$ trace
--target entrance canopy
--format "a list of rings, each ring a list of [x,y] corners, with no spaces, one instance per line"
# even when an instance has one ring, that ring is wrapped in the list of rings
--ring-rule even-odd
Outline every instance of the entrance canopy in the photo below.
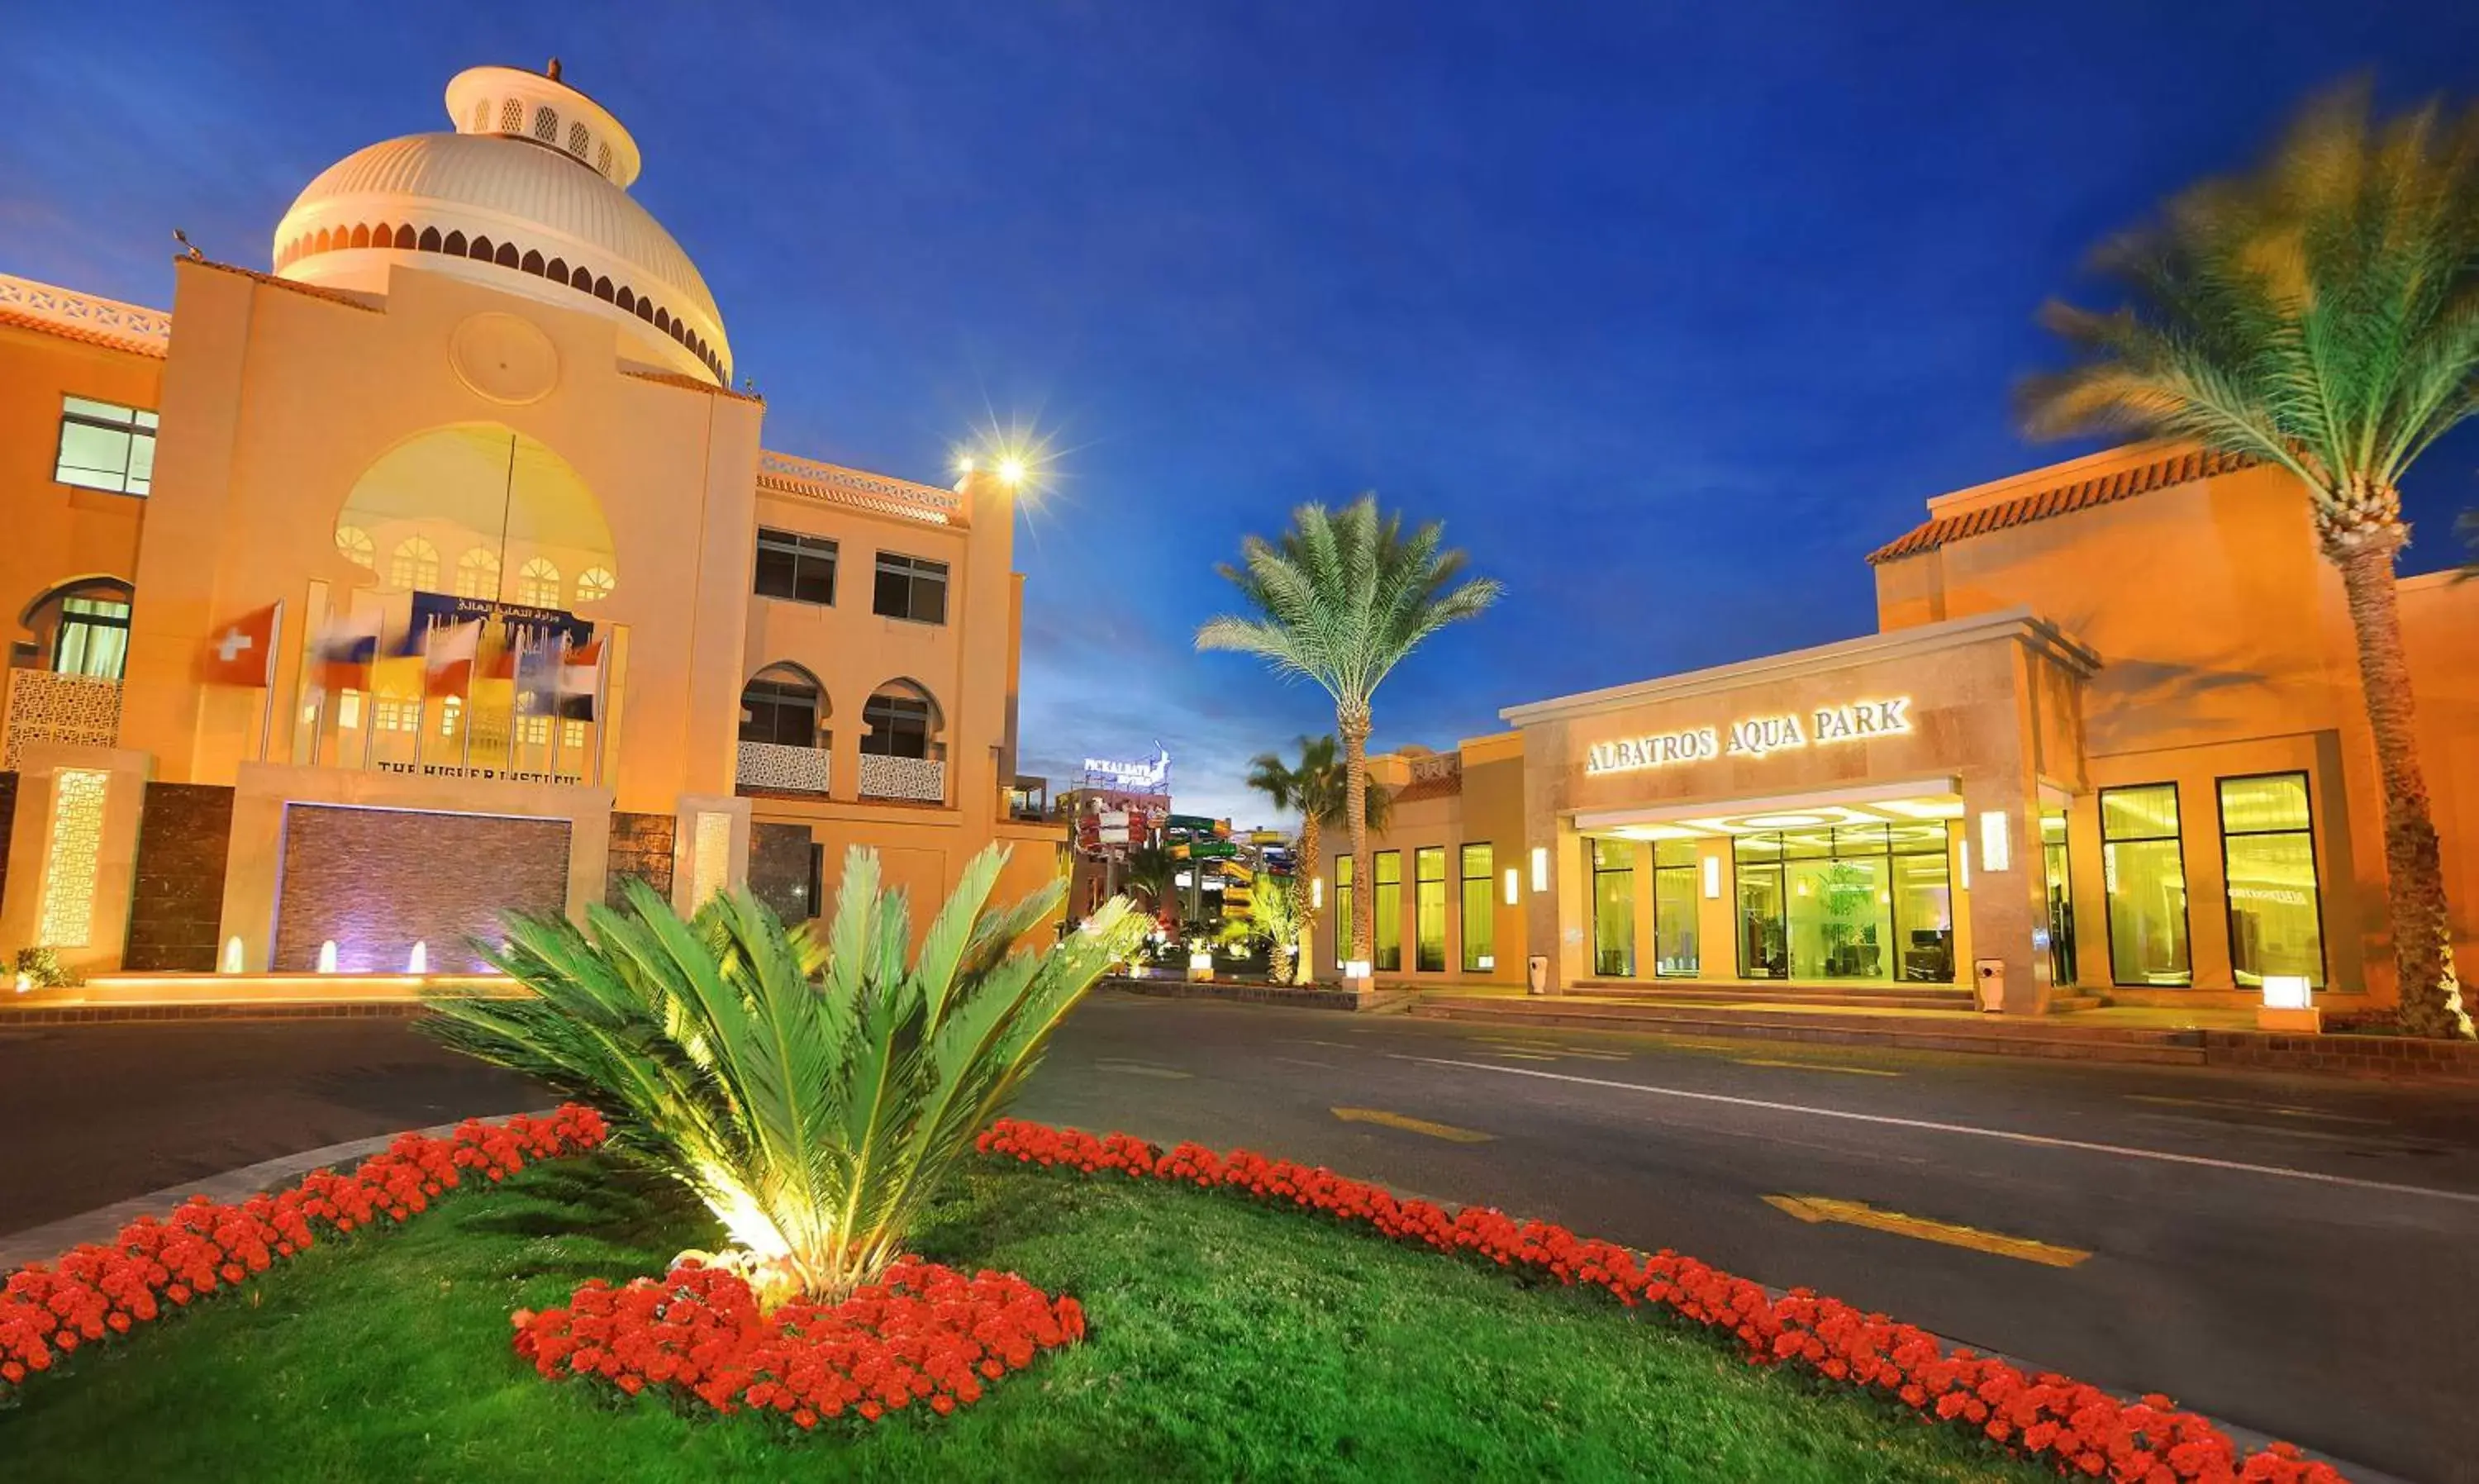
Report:
[[[1853,824],[1959,820],[1966,812],[1957,779],[1948,776],[1786,793],[1646,806],[1579,810],[1572,818],[1578,833],[1650,840],[1696,838]]]

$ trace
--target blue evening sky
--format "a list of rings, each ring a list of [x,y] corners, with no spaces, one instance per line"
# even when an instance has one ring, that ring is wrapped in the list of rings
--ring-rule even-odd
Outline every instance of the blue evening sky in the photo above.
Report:
[[[943,483],[950,446],[991,417],[1033,420],[1058,442],[1057,489],[1018,533],[1029,586],[1024,687],[1026,767],[1064,786],[1079,755],[1173,751],[1181,806],[1261,817],[1237,782],[1246,755],[1332,722],[1319,692],[1278,684],[1241,657],[1192,654],[1188,635],[1226,600],[1211,567],[1300,502],[1369,490],[1447,531],[1510,590],[1501,609],[1421,652],[1380,691],[1377,745],[1451,742],[1494,729],[1499,705],[1852,636],[1874,627],[1866,550],[1918,521],[1925,498],[2087,449],[2026,444],[2008,420],[2009,385],[2053,352],[2031,317],[2044,295],[2077,292],[2085,249],[2190,178],[2246,162],[2309,91],[2367,67],[2390,102],[2479,85],[2479,5],[2436,3],[1771,4],[908,3],[755,7],[42,5],[15,15],[0,58],[0,269],[154,305],[168,303],[173,226],[217,258],[263,267],[281,212],[317,170],[368,141],[448,127],[438,95],[452,72],[481,61],[538,66],[550,55],[634,131],[648,162],[635,192],[699,263],[724,311],[739,368],[767,397],[770,447]],[[2455,560],[2451,515],[2479,501],[2479,438],[2466,428],[2415,477],[2413,571]]]

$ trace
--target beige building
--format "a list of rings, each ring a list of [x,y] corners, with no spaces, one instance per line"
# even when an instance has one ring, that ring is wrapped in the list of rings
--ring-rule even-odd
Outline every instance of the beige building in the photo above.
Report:
[[[453,128],[367,147],[312,180],[273,232],[272,272],[182,259],[168,314],[0,276],[0,496],[13,515],[0,554],[0,602],[14,617],[0,785],[9,808],[0,949],[45,945],[86,971],[247,969],[402,971],[419,943],[430,966],[460,967],[504,907],[581,911],[635,874],[685,906],[742,881],[790,917],[816,913],[851,843],[877,846],[917,904],[941,896],[966,857],[992,839],[1016,846],[1008,890],[1026,891],[1059,870],[1058,831],[1011,818],[1021,580],[1011,570],[1013,490],[986,472],[943,489],[765,449],[762,401],[737,390],[724,317],[680,245],[626,193],[641,166],[635,142],[609,111],[552,75],[478,66],[447,87]]]
[[[1927,522],[1876,551],[1878,633],[1674,677],[1507,707],[1508,731],[1438,754],[1374,759],[1396,811],[1372,865],[1376,976],[1381,982],[1611,987],[1707,998],[1793,998],[1922,1008],[1971,1005],[1976,984],[2019,1014],[2094,1002],[2247,1005],[2298,979],[2329,1009],[2390,1001],[2380,791],[2340,582],[2314,549],[2305,496],[2282,473],[2160,444],[2113,450],[1930,500]],[[2423,747],[2464,962],[2479,939],[2479,588],[2442,573],[2398,584]],[[1316,931],[1320,968],[1338,969],[1336,912],[1352,888],[1349,859],[1328,855]]]

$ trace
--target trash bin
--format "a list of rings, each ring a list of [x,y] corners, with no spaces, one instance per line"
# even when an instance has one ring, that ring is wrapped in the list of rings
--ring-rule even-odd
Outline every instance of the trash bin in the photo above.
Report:
[[[1527,961],[1527,977],[1528,992],[1536,995],[1546,993],[1549,960],[1546,955],[1531,955]]]

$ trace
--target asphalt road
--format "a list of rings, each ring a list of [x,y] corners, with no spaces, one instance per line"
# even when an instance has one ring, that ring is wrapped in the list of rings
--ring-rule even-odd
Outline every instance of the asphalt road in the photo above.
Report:
[[[1644,1248],[1670,1246],[1775,1285],[1805,1285],[1983,1346],[2114,1387],[2166,1391],[2189,1406],[2413,1479],[2479,1484],[2479,1093],[2252,1074],[1534,1031],[1106,995],[1077,1012],[1017,1112],[1054,1122],[1285,1154],[1450,1203],[1480,1201]],[[260,1159],[374,1132],[539,1104],[540,1092],[435,1050],[399,1023],[305,1023],[88,1028],[0,1036],[0,1232]]]

